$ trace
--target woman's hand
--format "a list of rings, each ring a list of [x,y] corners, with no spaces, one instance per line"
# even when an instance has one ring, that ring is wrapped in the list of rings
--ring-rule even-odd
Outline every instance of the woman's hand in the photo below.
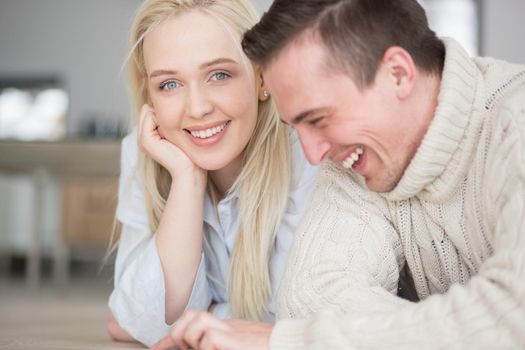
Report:
[[[190,158],[176,145],[164,138],[156,121],[156,117],[154,109],[150,105],[146,104],[142,107],[140,115],[139,138],[139,144],[142,150],[165,168],[173,178],[179,178],[186,175],[189,175],[194,178],[196,174],[201,175],[205,178],[206,172],[194,164]]]
[[[175,348],[183,350],[191,349],[198,350],[242,350],[246,349],[255,350],[268,350],[270,335],[273,328],[273,324],[239,320],[220,320],[209,313],[186,310],[184,313],[174,324],[170,335],[162,339],[151,348],[153,350],[166,350]]]

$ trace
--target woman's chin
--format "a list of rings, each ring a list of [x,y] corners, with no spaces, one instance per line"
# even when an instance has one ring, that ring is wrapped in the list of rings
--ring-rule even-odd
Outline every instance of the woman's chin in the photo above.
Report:
[[[194,160],[194,163],[200,168],[207,171],[216,171],[225,168],[227,164],[228,163],[224,161],[210,160]]]
[[[219,150],[213,150],[211,149],[206,152],[189,152],[188,154],[193,163],[203,170],[210,171],[214,171],[225,170],[229,169],[228,173],[232,174],[237,172],[236,168],[242,168],[242,150],[239,152],[232,152],[232,150],[227,150],[223,149]]]

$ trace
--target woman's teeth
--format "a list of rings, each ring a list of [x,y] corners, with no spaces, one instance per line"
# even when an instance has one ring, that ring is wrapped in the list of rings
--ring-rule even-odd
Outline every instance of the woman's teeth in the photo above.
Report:
[[[359,147],[356,150],[341,163],[343,167],[347,169],[351,169],[355,162],[359,160],[360,156],[362,155],[364,151],[363,148]]]
[[[203,139],[208,138],[222,131],[226,127],[227,123],[227,122],[223,124],[209,129],[196,131],[192,131],[190,132],[192,136],[198,138]]]

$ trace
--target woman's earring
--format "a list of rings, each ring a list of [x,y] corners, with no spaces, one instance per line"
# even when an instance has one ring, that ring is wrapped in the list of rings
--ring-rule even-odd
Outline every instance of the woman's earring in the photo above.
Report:
[[[264,89],[261,91],[260,89],[258,95],[259,101],[263,102],[267,100],[269,100],[268,99],[270,95],[269,91],[265,89]]]

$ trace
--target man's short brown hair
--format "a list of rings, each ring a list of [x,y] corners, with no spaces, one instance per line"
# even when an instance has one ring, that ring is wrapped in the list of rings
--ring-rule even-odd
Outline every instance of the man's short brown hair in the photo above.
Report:
[[[242,45],[249,58],[264,69],[270,64],[289,43],[308,31],[318,37],[326,49],[329,66],[349,73],[359,87],[365,87],[373,83],[378,66],[385,52],[389,47],[396,46],[404,48],[412,57],[417,67],[427,73],[440,74],[443,68],[444,56],[444,45],[429,27],[424,8],[415,0],[275,0],[268,12],[264,14],[260,22],[245,34]]]

